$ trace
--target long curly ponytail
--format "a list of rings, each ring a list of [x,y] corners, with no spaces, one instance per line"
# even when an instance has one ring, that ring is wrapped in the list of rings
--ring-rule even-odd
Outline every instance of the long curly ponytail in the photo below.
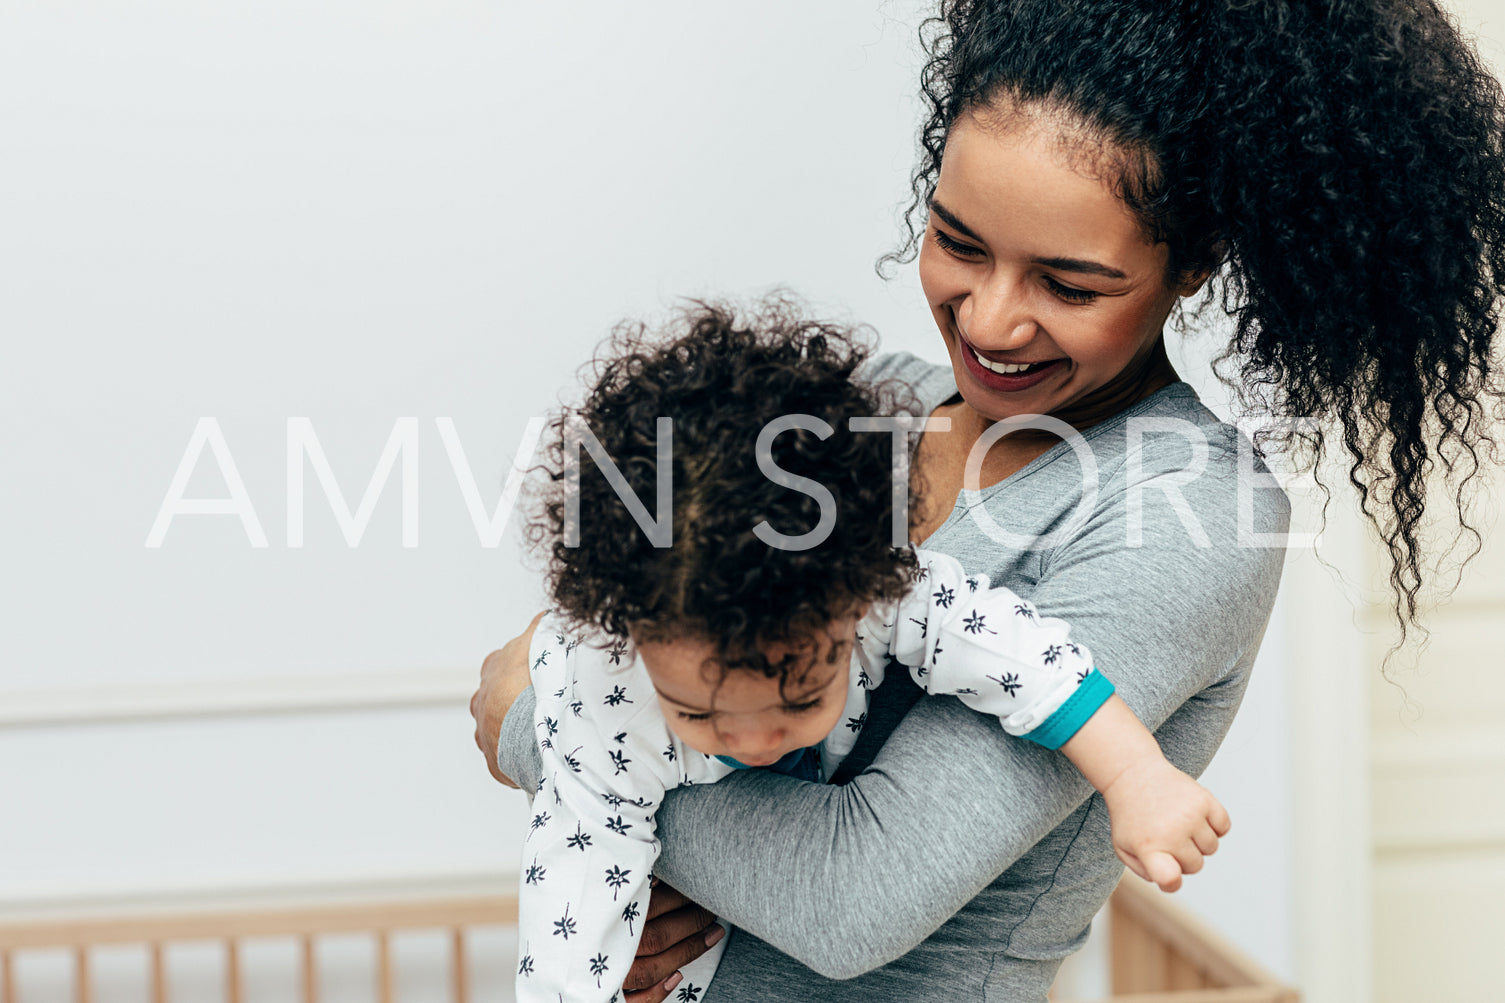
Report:
[[[1467,534],[1470,482],[1494,447],[1487,426],[1500,417],[1501,392],[1491,358],[1505,277],[1505,105],[1500,86],[1446,13],[1432,0],[946,0],[921,30],[927,53],[921,88],[929,109],[907,214],[908,240],[879,265],[912,259],[918,247],[951,126],[962,113],[1005,101],[1063,111],[1118,155],[1117,191],[1142,222],[1148,239],[1169,245],[1170,280],[1211,269],[1236,332],[1217,366],[1248,408],[1280,417],[1316,419],[1327,436],[1297,434],[1318,464],[1326,451],[1340,448],[1363,509],[1389,551],[1394,607],[1403,634],[1416,621],[1425,568],[1422,534],[1429,478],[1441,472]]]

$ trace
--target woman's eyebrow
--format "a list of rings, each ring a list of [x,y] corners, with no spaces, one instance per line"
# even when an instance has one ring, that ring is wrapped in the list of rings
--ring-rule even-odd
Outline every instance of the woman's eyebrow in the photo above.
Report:
[[[1090,260],[1065,257],[1034,257],[1030,262],[1063,271],[1085,274],[1091,274],[1113,279],[1124,279],[1128,276],[1118,269]],[[959,218],[936,199],[932,197],[929,203],[930,210],[949,226],[965,236],[980,243],[985,243],[981,238],[962,222]]]
[[[929,202],[929,208],[931,212],[938,216],[951,227],[967,237],[980,243],[986,243],[968,227],[951,211],[942,205],[936,198],[932,197]]]
[[[1042,258],[1034,257],[1030,262],[1063,271],[1090,274],[1115,279],[1124,279],[1128,276],[1119,270],[1091,260],[1059,257]]]

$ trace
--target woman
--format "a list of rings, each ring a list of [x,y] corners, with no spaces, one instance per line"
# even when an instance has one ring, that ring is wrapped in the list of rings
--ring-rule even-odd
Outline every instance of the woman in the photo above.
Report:
[[[921,279],[952,367],[889,356],[870,375],[907,382],[926,413],[951,423],[923,435],[915,466],[926,487],[919,537],[1071,623],[1174,763],[1196,776],[1209,761],[1238,707],[1275,593],[1283,553],[1266,543],[1288,514],[1281,494],[1251,483],[1240,500],[1241,440],[1201,407],[1166,359],[1162,330],[1179,302],[1216,277],[1237,327],[1228,355],[1247,400],[1279,416],[1320,418],[1349,458],[1351,476],[1389,549],[1401,628],[1411,623],[1422,582],[1419,534],[1428,472],[1438,465],[1466,481],[1497,397],[1489,362],[1505,260],[1505,163],[1500,89],[1443,14],[1427,0],[1207,2],[953,1],[931,25],[923,87],[929,106],[904,258],[918,250]],[[755,770],[665,799],[660,876],[737,926],[707,1000],[1043,999],[1061,959],[1076,948],[1119,876],[1101,800],[1055,755],[1026,747],[954,702],[924,700],[895,677],[878,692],[867,732],[831,786],[810,785]],[[531,701],[516,673],[516,643],[489,660],[475,707],[483,751],[501,726],[499,773],[533,780]],[[698,947],[703,914],[685,905],[661,926],[666,955],[640,964],[631,1001],[664,999],[670,969]],[[1071,442],[1006,422],[1039,413],[1081,434]],[[987,455],[968,475],[968,459],[980,442]]]

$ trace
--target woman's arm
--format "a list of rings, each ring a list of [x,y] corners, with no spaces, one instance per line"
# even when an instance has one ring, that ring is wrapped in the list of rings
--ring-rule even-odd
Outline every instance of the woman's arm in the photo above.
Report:
[[[950,698],[934,697],[916,703],[868,768],[843,788],[804,784],[762,771],[743,771],[712,786],[676,791],[659,812],[663,848],[657,872],[687,895],[824,975],[839,978],[854,976],[901,956],[927,937],[1080,805],[1093,790],[1063,756],[1006,735],[994,720],[971,711]],[[1214,544],[1201,548],[1183,527],[1179,512],[1149,474],[1140,486],[1142,546],[1125,546],[1127,507],[1122,498],[1104,498],[1089,525],[1051,554],[1037,587],[1011,582],[1045,613],[1063,618],[1091,649],[1129,707],[1156,734],[1171,762],[1192,775],[1200,774],[1232,721],[1278,584],[1281,551],[1239,546],[1232,490],[1214,480],[1177,484]],[[511,716],[503,734],[503,769],[523,780],[529,749],[515,739]],[[1284,524],[1285,511],[1276,504],[1272,522]],[[986,567],[988,555],[961,555]]]
[[[845,787],[814,787],[751,771],[710,788],[679,791],[659,814],[666,840],[659,871],[686,894],[824,975],[849,978],[895,959],[920,943],[1062,821],[1093,792],[1064,757],[1008,736],[992,721],[947,698],[925,698],[916,703],[868,768]],[[1150,456],[1137,490],[1142,546],[1126,546],[1129,506],[1123,497],[1104,497],[1087,526],[1046,560],[1038,586],[1003,581],[1029,593],[1043,613],[1066,619],[1176,766],[1194,776],[1203,770],[1234,718],[1274,597],[1284,555],[1279,549],[1240,546],[1235,485],[1213,476],[1187,483],[1173,462],[1164,479],[1183,493],[1183,505],[1163,489]],[[1289,511],[1278,492],[1257,497],[1256,529],[1283,531]],[[1179,513],[1186,504],[1202,518],[1203,540],[1186,531]]]

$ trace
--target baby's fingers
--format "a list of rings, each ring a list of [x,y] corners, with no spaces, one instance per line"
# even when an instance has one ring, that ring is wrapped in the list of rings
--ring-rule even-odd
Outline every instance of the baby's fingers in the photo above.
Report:
[[[1116,854],[1130,871],[1143,880],[1148,881],[1152,880],[1138,857],[1119,847],[1115,847]]]
[[[1212,805],[1207,814],[1207,820],[1218,837],[1227,836],[1231,828],[1231,820],[1227,812],[1220,803],[1213,799]]]
[[[1158,885],[1162,891],[1171,892],[1178,890],[1181,884],[1183,869],[1188,873],[1193,873],[1200,868],[1200,856],[1196,858],[1195,866],[1189,868],[1185,866],[1186,861],[1164,851],[1155,851],[1145,855],[1142,859],[1145,870],[1144,877]]]
[[[1219,845],[1219,838],[1214,828],[1209,825],[1202,825],[1191,837],[1198,851],[1205,856],[1215,853]]]

